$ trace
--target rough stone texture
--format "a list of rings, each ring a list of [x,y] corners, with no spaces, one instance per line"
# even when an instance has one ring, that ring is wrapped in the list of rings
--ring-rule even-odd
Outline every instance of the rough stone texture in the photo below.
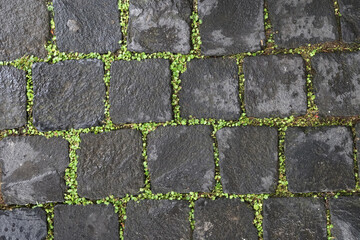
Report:
[[[264,218],[263,222],[264,240],[269,240],[273,239],[282,240],[296,239],[317,240],[327,240],[326,221],[326,213],[325,204],[321,199],[296,197],[298,198],[271,198],[264,200],[263,210]]]
[[[119,13],[117,0],[75,0],[54,0],[54,10],[55,29],[57,40],[57,45],[60,51],[69,52],[81,52],[85,53],[96,52],[101,53],[114,52],[120,48],[119,42],[121,38],[120,14]]]
[[[288,128],[285,140],[285,159],[286,172],[288,183],[288,189],[292,192],[328,192],[355,188],[355,179],[353,167],[353,148],[352,135],[350,129],[340,126],[335,127],[303,128]]]
[[[339,8],[340,6],[341,18],[340,17],[341,26],[342,38],[344,42],[360,42],[360,13],[359,15],[360,9],[360,1],[356,0],[338,0]]]
[[[175,0],[169,1],[147,0],[130,0],[129,13],[128,40],[128,50],[130,51],[151,53],[156,52],[169,52],[186,54],[190,52],[190,35],[191,31],[190,26],[190,17],[192,9],[192,0]]]
[[[34,55],[40,57],[45,57],[47,54],[45,47],[50,34],[50,20],[46,5],[45,0],[2,0],[0,3],[0,17],[1,15],[0,24],[0,61],[8,61],[16,59],[26,55]]]
[[[254,216],[254,212],[248,204],[242,202],[238,199],[221,199],[216,199],[218,200],[202,199],[195,201],[195,213],[194,211],[195,221],[194,240],[208,240],[215,239],[213,240],[224,239],[250,239],[258,240],[258,232],[253,224]]]
[[[25,72],[14,67],[10,66],[0,66],[0,130],[6,129],[10,129],[20,127],[25,125],[27,120],[26,105],[26,79]]]
[[[331,222],[334,227],[332,228],[331,232],[333,237],[338,240],[354,240],[359,239],[360,233],[360,223],[359,219],[360,211],[360,198],[357,196],[353,196],[351,197],[340,197],[337,199],[330,199],[330,206]]]
[[[142,61],[117,61],[112,64],[111,69],[110,98],[110,105],[111,103],[110,114],[113,122],[117,124],[126,123],[163,122],[172,120],[171,89],[171,79],[170,64],[168,60],[160,59],[151,59]]]
[[[104,69],[102,61],[91,59],[89,60],[69,60],[50,65],[46,63],[37,63],[33,65],[34,100],[33,114],[35,127],[40,131],[57,130],[66,130],[72,128],[85,128],[99,125],[104,118],[105,104],[104,106],[105,92],[105,85],[103,80],[104,74]]]
[[[358,167],[360,167],[360,160],[359,162],[360,156],[360,123],[357,123],[355,126],[356,135],[355,144],[356,142],[357,155],[358,163]],[[359,170],[360,172],[360,168],[358,168]]]
[[[189,221],[188,219],[190,210],[188,206],[190,204],[186,201],[155,200],[143,200],[139,202],[130,201],[127,205],[126,212],[127,218],[125,224],[124,239],[139,240],[145,239],[149,240],[166,239],[175,239],[190,240],[191,234]]]
[[[268,7],[269,15],[273,28],[275,44],[283,48],[295,48],[303,45],[320,43],[338,40],[339,37],[335,15],[334,4],[333,0],[268,0]]]
[[[276,128],[262,127],[250,127],[223,128],[216,133],[219,152],[219,159],[221,180],[223,185],[223,189],[225,193],[248,194],[273,193],[276,189],[278,178],[278,136]]]
[[[238,69],[235,59],[197,59],[187,63],[187,69],[184,73],[180,75],[182,89],[179,94],[180,102],[181,116],[187,119],[190,115],[197,118],[212,118],[228,120],[237,120],[240,116],[239,84]]]
[[[68,142],[61,138],[52,138],[48,139],[42,136],[22,136],[20,137],[7,137],[0,141],[0,167],[2,170],[2,184],[1,188],[4,200],[6,204],[20,204],[18,205],[52,202],[59,202],[64,200],[65,184],[64,178],[65,170],[69,163]]]
[[[35,239],[40,240],[45,240],[47,235],[47,225],[46,214],[44,210],[40,208],[31,209],[25,208],[18,208],[11,210],[0,210],[0,239],[5,240],[17,239],[18,240],[31,240]]]
[[[81,135],[81,139],[78,162],[78,192],[81,197],[85,197],[89,199],[100,199],[110,195],[117,197],[123,197],[127,194],[135,195],[144,184],[144,171],[142,155],[142,137],[139,131],[128,129],[119,130],[98,134],[89,133]]]
[[[201,47],[202,54],[207,55],[214,55],[218,56],[223,55],[230,55],[244,52],[260,50],[265,41],[264,24],[264,18],[263,14],[264,8],[262,0],[240,0],[236,1],[230,0],[200,0],[198,3],[198,7],[199,17],[202,22],[200,26],[200,32],[202,44]]]
[[[257,117],[261,118],[268,117],[287,117],[291,115],[297,116],[306,114],[307,106],[305,67],[303,59],[297,55],[278,55],[274,56],[265,56],[249,57],[245,58],[243,67],[245,78],[245,106],[246,112],[249,117]]]
[[[204,126],[199,125],[195,126],[177,126],[159,127],[148,135],[148,164],[150,173],[152,193],[164,193],[172,191],[184,193],[191,192],[210,192],[214,186],[214,172],[215,168],[213,150],[213,141],[211,137],[211,130],[209,126]]]
[[[319,109],[319,114],[322,116],[349,116],[360,115],[360,67],[359,69],[360,61],[360,52],[355,52],[353,53],[322,53],[315,55],[312,59],[312,66],[315,72],[314,74],[313,83],[315,91],[315,102]]]
[[[118,217],[113,206],[100,204],[101,205],[89,205],[85,206],[81,205],[56,205],[54,211],[54,239],[78,240],[80,239],[93,240],[100,240],[104,239],[109,240],[119,240],[119,222]]]

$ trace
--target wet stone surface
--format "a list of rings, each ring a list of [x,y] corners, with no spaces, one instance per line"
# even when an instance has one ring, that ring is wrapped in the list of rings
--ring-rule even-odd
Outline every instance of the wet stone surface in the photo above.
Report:
[[[127,205],[126,212],[127,218],[125,222],[124,239],[137,239],[135,240],[146,239],[152,240],[159,239],[177,239],[190,240],[191,234],[191,230],[188,218],[190,210],[188,201],[155,200],[143,200],[139,202],[130,201]]]
[[[91,59],[86,60],[73,60],[63,61],[52,65],[45,63],[37,63],[33,66],[34,100],[33,114],[35,127],[40,131],[77,129],[90,127],[99,125],[104,119],[104,115],[105,107],[104,103],[105,95],[105,85],[103,80],[104,74],[104,67],[102,61]]]
[[[359,15],[360,9],[360,1],[356,0],[338,0],[338,3],[340,8],[341,18],[340,17],[341,27],[342,37],[343,41],[348,43],[355,42],[360,43],[360,13]]]
[[[41,136],[27,136],[15,137],[11,136],[5,138],[0,141],[0,165],[2,172],[2,184],[1,189],[5,204],[17,204],[21,205],[51,202],[60,202],[64,200],[65,183],[64,178],[65,170],[69,163],[68,142],[61,138],[48,138]]]
[[[238,67],[235,59],[227,59],[215,58],[213,59],[199,59],[193,60],[187,63],[187,70],[180,75],[181,83],[181,89],[179,93],[181,117],[186,118],[190,116],[197,118],[211,118],[229,120],[237,120],[240,116],[241,108],[240,110],[239,87]]]
[[[265,56],[249,57],[245,58],[243,68],[245,79],[245,108],[248,117],[256,117],[260,118],[273,117],[287,117],[291,115],[298,116],[306,114],[307,108],[305,66],[302,57],[298,55],[277,55],[275,56]]]
[[[234,194],[249,194],[272,193],[275,191],[278,179],[278,136],[276,128],[262,127],[250,127],[245,127],[223,128],[216,133],[218,145],[219,153],[220,174],[224,192]]]
[[[214,165],[213,142],[211,135],[211,130],[209,126],[177,126],[159,127],[148,135],[148,163],[151,181],[152,193],[165,193],[173,191],[181,193],[196,192],[210,192],[214,186]]]
[[[94,52],[101,53],[114,52],[120,48],[121,33],[120,18],[117,0],[75,0],[54,0],[55,26],[55,32],[57,39],[57,45],[60,51],[67,52],[78,52],[87,53]]]
[[[192,9],[192,0],[175,0],[169,1],[147,0],[130,0],[129,13],[128,42],[128,51],[151,53],[156,52],[169,52],[186,54],[190,52],[190,38],[191,30],[190,17]]]
[[[26,79],[25,72],[14,67],[10,66],[0,66],[0,130],[17,128],[25,125],[27,120],[26,105]]]
[[[242,202],[238,199],[226,199],[222,198],[216,200],[202,199],[195,201],[195,210],[194,214],[195,218],[195,228],[193,236],[193,240],[201,240],[205,239],[209,240],[214,239],[214,240],[223,239],[245,239],[254,240],[258,239],[258,232],[253,224],[254,216],[254,210],[247,204]]]
[[[171,77],[170,64],[168,60],[160,59],[151,59],[142,61],[117,61],[112,64],[111,69],[110,98],[110,115],[114,124],[129,123],[160,122],[164,122],[172,120],[171,89]]]
[[[353,167],[353,149],[352,134],[349,128],[341,126],[336,127],[302,128],[290,128],[286,131],[285,146],[285,159],[286,172],[288,183],[288,189],[292,192],[326,192],[351,189],[355,188],[355,179]]]
[[[199,17],[202,22],[200,26],[200,34],[202,43],[201,48],[201,53],[208,56],[211,55],[217,56],[224,55],[231,55],[244,52],[261,50],[261,41],[264,45],[265,39],[263,10],[264,12],[263,0],[240,0],[236,1],[230,0],[198,0],[198,9]]]
[[[78,169],[77,173],[78,189],[79,196],[94,200],[104,198],[111,195],[117,197],[123,197],[127,194],[135,195],[144,184],[144,171],[142,155],[142,137],[139,131],[127,129],[120,130],[97,134],[91,133],[85,134],[81,134],[80,150],[78,152]]]

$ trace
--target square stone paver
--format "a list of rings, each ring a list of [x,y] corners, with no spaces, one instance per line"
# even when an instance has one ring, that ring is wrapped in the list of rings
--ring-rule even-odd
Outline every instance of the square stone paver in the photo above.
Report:
[[[1,189],[5,204],[17,204],[21,205],[51,202],[60,202],[64,200],[65,184],[64,178],[65,172],[69,162],[68,142],[61,138],[52,138],[48,139],[42,136],[21,136],[19,137],[6,137],[0,141],[0,166],[2,174]]]
[[[164,122],[172,120],[171,89],[171,77],[170,64],[168,60],[160,59],[151,59],[142,61],[117,61],[112,64],[111,69],[110,96],[110,115],[114,124],[129,123],[158,122]]]
[[[258,232],[253,223],[254,217],[254,210],[247,204],[242,202],[238,199],[223,199],[212,200],[208,199],[200,199],[195,202],[195,213],[194,211],[195,221],[194,240],[201,240],[205,239],[209,240],[228,239],[239,239],[258,240]]]
[[[250,194],[271,193],[275,191],[278,179],[278,136],[276,128],[262,127],[253,127],[249,126],[245,127],[223,128],[216,133],[219,151],[219,159],[221,180],[223,185],[223,189],[225,193],[240,194]]]
[[[181,91],[179,92],[180,106],[180,110],[182,118],[187,118],[190,116],[198,118],[212,118],[228,120],[237,120],[240,116],[241,111],[240,107],[239,90],[239,84],[238,67],[235,59],[229,59],[214,58],[210,59],[199,59],[193,60],[187,63],[187,70],[180,75],[181,83]]]
[[[20,127],[25,125],[27,120],[26,106],[27,102],[26,95],[26,77],[25,72],[14,67],[10,66],[0,66],[0,130],[6,129],[10,129]]]
[[[351,131],[347,127],[339,126],[334,127],[304,128],[287,128],[285,140],[285,159],[286,174],[288,182],[288,189],[292,192],[326,192],[351,189],[355,188],[355,179],[353,167],[353,144]]]
[[[264,22],[264,18],[263,14],[264,10],[264,5],[262,0],[224,0],[220,1],[216,0],[199,0],[198,5],[199,18],[203,21],[200,27],[200,34],[202,43],[201,48],[202,55],[230,55],[243,52],[256,51],[261,49],[261,41],[265,43]]]
[[[274,35],[275,44],[282,48],[295,48],[303,45],[321,43],[338,40],[339,36],[338,31],[333,0],[268,0],[268,5],[269,17],[272,24]]]
[[[319,114],[322,116],[351,116],[360,115],[360,67],[359,69],[360,61],[360,52],[355,52],[353,53],[321,53],[314,56],[311,61],[314,72],[313,83],[315,91],[315,102],[319,109]]]
[[[306,114],[307,108],[306,83],[305,68],[304,62],[301,56],[297,55],[277,55],[275,56],[265,56],[249,57],[245,58],[243,67],[245,78],[245,107],[247,116],[252,117],[264,118],[268,117],[287,117],[291,115],[298,116]]]
[[[60,51],[67,52],[78,52],[87,53],[94,52],[101,53],[114,52],[120,48],[121,33],[120,18],[118,7],[118,0],[54,0],[54,9],[55,31],[57,39],[57,45]]]
[[[190,210],[189,206],[189,202],[185,201],[155,200],[143,200],[139,202],[130,201],[127,205],[126,210],[126,214],[127,218],[125,222],[124,239],[139,240],[146,239],[150,240],[163,239],[175,239],[190,240],[191,234],[190,224],[188,219]]]
[[[191,32],[190,25],[190,18],[192,10],[192,0],[175,0],[169,1],[147,0],[130,0],[129,13],[128,40],[128,51],[152,53],[157,52],[169,52],[186,54],[190,52],[190,36]]]
[[[360,13],[359,15],[360,9],[360,1],[356,0],[338,0],[338,3],[340,8],[341,18],[340,16],[341,27],[342,37],[343,41],[348,43],[355,42],[360,42]]]
[[[60,62],[55,64],[37,63],[33,66],[32,72],[34,88],[34,105],[33,110],[34,124],[37,129],[41,131],[58,130],[63,130],[85,128],[99,125],[104,119],[105,106],[104,102],[105,98],[104,67],[102,61],[93,59],[85,60],[71,60]]]
[[[139,131],[128,129],[123,129],[115,131],[98,134],[89,133],[87,134],[81,134],[80,150],[78,152],[78,170],[77,174],[78,186],[78,192],[80,196],[95,200],[103,198],[110,195],[117,197],[122,197],[128,194],[135,195],[144,184],[144,171],[142,153],[142,137]]]
[[[264,240],[270,240],[274,239],[281,240],[297,239],[316,240],[327,240],[326,215],[325,203],[320,199],[316,198],[291,197],[293,198],[271,198],[264,200],[263,211],[264,221],[263,219]]]
[[[196,126],[177,126],[159,127],[153,132],[149,133],[147,141],[148,145],[147,151],[148,155],[148,163],[151,181],[151,188],[153,193],[165,193],[173,191],[182,193],[195,192],[209,192],[213,189],[215,182],[214,177],[215,166],[213,148],[213,140],[211,136],[211,127],[198,125]]]

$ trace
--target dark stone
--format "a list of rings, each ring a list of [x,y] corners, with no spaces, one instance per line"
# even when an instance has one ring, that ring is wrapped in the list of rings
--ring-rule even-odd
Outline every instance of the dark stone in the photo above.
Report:
[[[355,188],[355,179],[353,167],[353,144],[351,131],[347,127],[339,126],[334,127],[322,127],[316,128],[312,127],[304,128],[290,128],[286,131],[285,146],[285,158],[286,174],[288,182],[288,189],[292,192],[326,192],[351,189]]]
[[[360,67],[359,69],[360,61],[360,52],[355,52],[353,53],[322,53],[315,55],[312,59],[312,66],[315,72],[314,74],[313,83],[315,91],[315,102],[319,109],[319,114],[322,116],[351,116],[360,115]]]
[[[2,0],[0,3],[1,28],[0,33],[0,61],[11,61],[26,55],[34,55],[38,57],[44,58],[47,54],[45,46],[50,35],[50,19],[45,0]]]
[[[276,128],[262,127],[254,127],[248,126],[246,127],[224,128],[216,132],[219,152],[219,159],[221,180],[223,185],[223,189],[225,193],[242,194],[274,193],[276,189],[278,178],[278,136]]]
[[[103,204],[97,205],[57,205],[54,210],[54,239],[79,240],[100,240],[104,239],[109,240],[119,240],[119,222],[118,217],[113,206]]]
[[[231,55],[243,52],[256,51],[261,49],[261,45],[265,44],[264,22],[264,18],[263,14],[264,8],[263,0],[240,0],[236,1],[230,0],[199,0],[198,7],[199,17],[202,22],[200,26],[200,32],[202,44],[201,47],[202,54],[207,55],[214,55],[218,56],[223,55]]]
[[[130,0],[129,13],[128,40],[128,50],[130,51],[151,53],[158,52],[169,52],[186,54],[190,52],[190,36],[191,32],[190,25],[190,19],[192,8],[192,0],[175,0],[169,1],[147,0]]]
[[[45,240],[47,236],[47,225],[46,214],[44,210],[40,208],[31,209],[25,208],[19,208],[11,210],[0,210],[0,240],[9,240],[13,239],[22,240],[30,240],[34,239],[39,240]]]
[[[33,65],[34,99],[33,115],[35,127],[41,131],[56,130],[63,130],[85,128],[99,125],[104,119],[105,106],[104,103],[105,98],[104,69],[102,61],[91,59],[86,60],[69,60],[50,65],[46,63],[37,63]]]
[[[171,89],[171,79],[170,64],[168,60],[160,59],[150,59],[142,61],[117,61],[112,64],[111,69],[110,104],[110,116],[115,124],[128,123],[163,122],[172,120]]]
[[[356,135],[356,139],[355,140],[357,152],[358,166],[359,172],[360,170],[360,160],[359,162],[360,158],[360,123],[357,123],[355,126]]]
[[[26,77],[25,72],[14,67],[10,66],[0,66],[0,130],[6,129],[10,129],[20,127],[25,125],[27,120],[26,105]]]
[[[360,9],[360,1],[356,0],[338,0],[338,3],[340,8],[341,16],[340,20],[341,24],[341,28],[342,36],[343,41],[348,43],[355,42],[360,42],[360,13],[359,15]]]
[[[139,131],[128,129],[123,129],[115,131],[98,134],[89,133],[87,134],[81,134],[81,141],[79,153],[77,178],[78,184],[78,192],[81,197],[85,197],[89,199],[100,199],[110,195],[117,197],[123,197],[127,194],[135,195],[144,184],[144,171],[142,153],[142,137]]]
[[[265,56],[249,57],[245,58],[243,67],[245,78],[245,106],[246,112],[249,117],[257,117],[261,118],[272,117],[287,117],[291,115],[298,116],[306,114],[307,106],[305,65],[303,59],[298,55],[278,55],[274,56]]]
[[[264,200],[263,210],[264,218],[263,222],[264,240],[276,239],[279,240],[300,239],[313,240],[327,240],[326,215],[325,203],[320,198],[313,198],[293,197],[291,198],[271,198]]]
[[[183,193],[194,192],[210,192],[215,185],[214,181],[215,169],[213,147],[213,140],[211,136],[211,130],[209,126],[204,126],[199,125],[195,126],[177,126],[159,127],[148,135],[148,164],[150,173],[152,193],[164,193],[172,191]]]
[[[235,59],[197,59],[187,63],[187,69],[184,73],[180,75],[181,81],[181,90],[179,94],[180,102],[181,116],[184,118],[191,116],[198,118],[214,118],[228,120],[237,120],[240,116],[239,84],[238,67]]]
[[[139,240],[145,239],[149,240],[162,239],[175,239],[190,240],[190,224],[188,219],[189,217],[190,208],[188,207],[189,203],[185,201],[155,200],[143,200],[138,202],[131,201],[127,204],[126,211],[127,218],[125,224],[124,239]]]
[[[226,199],[222,198],[216,200],[204,199],[200,199],[195,202],[195,213],[194,211],[195,221],[194,240],[202,240],[206,239],[208,240],[215,239],[213,240],[224,239],[258,239],[258,232],[253,223],[254,217],[254,210],[247,204],[242,202],[238,199]]]
[[[1,188],[3,197],[6,204],[17,204],[21,205],[51,202],[60,202],[64,200],[65,184],[64,177],[66,169],[69,163],[68,142],[61,138],[52,138],[48,139],[42,136],[26,136],[14,137],[10,136],[0,141],[0,166],[2,170],[2,184]]]
[[[268,5],[269,17],[272,24],[274,35],[275,44],[282,48],[295,48],[304,45],[322,43],[330,41],[334,41],[339,39],[337,24],[336,20],[333,0],[304,0],[300,1],[296,0],[268,0]]]
[[[85,53],[96,52],[101,53],[114,52],[120,48],[121,33],[120,18],[117,0],[75,0],[54,0],[54,9],[55,31],[57,39],[57,45],[60,51],[69,52],[80,52]]]

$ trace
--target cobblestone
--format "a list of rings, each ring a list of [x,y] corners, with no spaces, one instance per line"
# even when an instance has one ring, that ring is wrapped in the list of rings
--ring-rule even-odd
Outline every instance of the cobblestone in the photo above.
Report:
[[[354,42],[360,42],[360,17],[359,12],[360,6],[360,2],[356,0],[338,0],[339,8],[340,6],[341,18],[340,17],[341,24],[341,28],[343,42],[344,41],[349,43]]]

